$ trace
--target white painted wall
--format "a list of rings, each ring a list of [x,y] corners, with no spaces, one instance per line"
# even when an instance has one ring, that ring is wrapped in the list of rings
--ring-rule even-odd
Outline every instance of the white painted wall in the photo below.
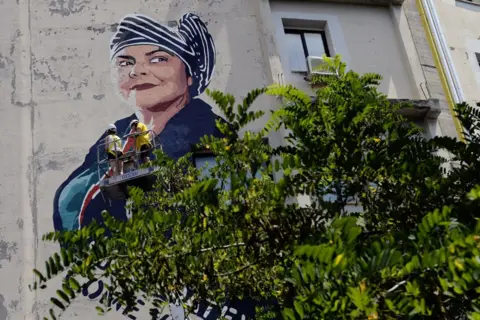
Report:
[[[326,31],[331,55],[340,54],[348,67],[360,73],[373,72],[381,74],[384,78],[379,89],[392,98],[424,98],[420,93],[418,88],[422,75],[417,72],[414,76],[414,70],[418,71],[419,64],[409,30],[400,8],[391,9],[387,7],[326,3],[272,1],[271,6],[276,32],[276,37],[284,71],[286,82],[292,83],[303,88],[307,88],[303,75],[293,74],[289,72],[288,60],[284,41],[282,41],[285,35],[281,18],[292,19],[326,21],[327,25]],[[404,42],[408,42],[409,47],[405,46]],[[410,60],[409,56],[414,56]]]
[[[480,102],[480,68],[474,52],[480,53],[480,4],[456,0],[437,0],[434,2],[438,16],[442,29],[448,45],[450,48],[454,66],[457,72],[459,79],[462,88],[467,102],[473,105],[477,102]]]

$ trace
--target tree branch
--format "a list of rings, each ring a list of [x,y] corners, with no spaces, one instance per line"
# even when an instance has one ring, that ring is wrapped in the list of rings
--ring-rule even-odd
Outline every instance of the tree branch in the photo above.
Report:
[[[245,243],[241,242],[239,243],[235,243],[233,244],[216,247],[205,248],[200,250],[200,252],[212,251],[216,250],[232,248],[232,247],[236,247],[245,246]]]
[[[254,265],[255,264],[248,264],[238,269],[228,272],[216,274],[214,275],[217,276],[217,277],[231,275],[240,272]]]
[[[406,283],[406,281],[404,280],[400,282],[388,290],[387,290],[386,294],[387,292],[387,294],[393,291],[399,287],[400,286]]]

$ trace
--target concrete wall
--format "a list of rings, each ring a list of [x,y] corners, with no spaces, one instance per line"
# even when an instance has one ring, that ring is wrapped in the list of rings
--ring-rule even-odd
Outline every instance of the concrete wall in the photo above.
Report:
[[[416,82],[422,83],[421,75],[413,75],[414,71],[418,70],[419,64],[415,59],[416,53],[412,47],[413,42],[404,18],[401,7],[371,6],[348,4],[300,2],[285,2],[275,1],[271,4],[277,39],[285,73],[285,81],[303,87],[307,87],[304,76],[289,72],[287,44],[283,40],[285,36],[283,19],[311,20],[325,23],[325,28],[330,55],[340,54],[346,63],[348,68],[360,73],[374,72],[381,74],[384,78],[380,86],[380,90],[392,98],[410,98],[415,99],[422,98],[420,88]]]
[[[261,34],[257,19],[258,4],[255,0],[215,1],[156,1],[46,0],[19,0],[15,1],[0,1],[2,31],[0,46],[0,91],[3,97],[0,103],[3,148],[0,190],[0,319],[35,319],[49,310],[48,298],[54,294],[53,288],[37,294],[29,292],[26,286],[33,280],[31,271],[35,267],[44,268],[43,262],[58,246],[40,241],[40,235],[54,230],[52,215],[54,194],[60,185],[83,161],[89,149],[105,130],[106,125],[131,114],[132,108],[118,98],[112,85],[109,61],[109,42],[115,30],[115,26],[124,15],[135,12],[145,14],[161,21],[177,20],[186,12],[196,12],[208,25],[208,29],[215,41],[217,54],[215,73],[209,88],[230,92],[241,98],[248,90],[267,84],[260,42]],[[93,305],[77,302],[63,319],[97,318]],[[105,318],[116,319],[122,316],[114,313]],[[89,291],[94,292],[98,284]]]
[[[13,319],[36,319],[44,314],[50,306],[48,299],[54,292],[55,286],[38,293],[28,291],[27,286],[33,279],[31,270],[36,267],[43,269],[43,261],[58,247],[40,240],[41,235],[54,229],[53,213],[55,196],[61,184],[85,161],[85,156],[109,124],[132,114],[136,109],[118,97],[116,87],[112,82],[109,60],[109,42],[116,29],[116,25],[125,14],[142,13],[164,22],[178,19],[186,12],[196,12],[207,25],[216,45],[217,61],[215,71],[209,88],[230,92],[240,99],[248,90],[280,80],[286,74],[279,23],[280,15],[312,13],[318,19],[324,19],[332,32],[333,53],[341,54],[350,67],[360,72],[377,72],[385,76],[381,89],[392,98],[424,98],[421,87],[435,82],[424,77],[421,59],[429,53],[417,54],[421,31],[411,32],[409,26],[415,11],[407,11],[402,7],[377,7],[319,3],[297,4],[294,10],[283,3],[273,2],[271,11],[269,0],[188,1],[184,0],[112,0],[13,0],[0,2],[2,32],[0,46],[0,92],[4,98],[0,101],[2,140],[2,163],[0,189],[0,320]],[[86,304],[87,296],[75,303],[62,319],[98,318],[92,304]],[[278,102],[273,98],[265,98],[257,105],[267,109],[274,108]],[[94,283],[85,294],[91,298],[100,284]],[[117,312],[100,319],[114,319],[123,318]],[[287,77],[290,81],[305,84],[294,77]],[[207,318],[208,310],[200,310],[199,314]],[[230,309],[230,315],[239,314],[238,310]],[[272,137],[273,143],[278,143],[281,137]],[[252,129],[262,127],[261,120]],[[86,186],[88,181],[78,180]]]
[[[435,1],[435,5],[446,41],[451,51],[450,52],[466,101],[473,105],[477,102],[480,102],[480,66],[475,54],[476,53],[480,54],[480,16],[480,3],[474,3],[465,1],[447,0]]]
[[[12,319],[19,319],[30,312],[32,305],[25,301],[33,301],[30,294],[25,291],[25,282],[32,278],[26,269],[31,269],[36,257],[34,248],[36,236],[36,227],[33,221],[32,205],[34,205],[32,183],[32,168],[30,159],[32,155],[32,129],[30,120],[33,115],[29,88],[30,78],[21,76],[30,74],[30,68],[27,63],[28,55],[23,55],[23,47],[29,44],[28,35],[23,34],[22,25],[28,25],[28,14],[21,11],[21,6],[14,1],[1,2],[2,17],[0,24],[3,31],[0,37],[0,92],[3,98],[0,103],[2,133],[1,146],[4,151],[1,156],[2,170],[1,168],[0,200],[0,319],[7,319],[10,315]]]
[[[458,138],[458,134],[455,127],[451,110],[443,87],[441,81],[440,75],[437,69],[435,60],[432,53],[433,48],[430,45],[422,21],[422,17],[418,10],[418,0],[406,0],[402,7],[413,40],[414,46],[418,59],[419,67],[416,73],[421,73],[425,82],[421,83],[422,94],[424,93],[431,99],[438,99],[439,103],[440,113],[437,117],[427,117],[425,126],[429,136],[441,136],[443,135]]]

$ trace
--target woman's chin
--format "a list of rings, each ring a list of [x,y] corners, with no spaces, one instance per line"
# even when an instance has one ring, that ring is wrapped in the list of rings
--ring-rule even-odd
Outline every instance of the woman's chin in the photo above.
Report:
[[[159,102],[157,101],[153,103],[142,103],[137,101],[137,108],[143,111],[151,112],[152,113],[165,111],[165,110],[169,108],[163,102]]]

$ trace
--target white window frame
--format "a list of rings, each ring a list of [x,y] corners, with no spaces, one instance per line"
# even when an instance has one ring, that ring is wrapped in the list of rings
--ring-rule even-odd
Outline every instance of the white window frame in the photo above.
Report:
[[[309,71],[308,68],[307,57],[311,55],[309,51],[308,45],[305,39],[305,34],[307,33],[312,34],[316,34],[321,35],[322,41],[322,45],[323,45],[326,56],[331,57],[325,30],[319,30],[303,28],[285,27],[284,30],[285,35],[288,34],[299,35],[301,40],[302,46],[302,50],[304,54],[305,62],[305,70],[293,69],[290,65],[290,71],[294,73],[306,73]]]
[[[294,3],[275,3],[275,5],[271,5],[271,10],[273,23],[276,33],[276,41],[278,45],[278,49],[282,63],[282,69],[286,72],[285,76],[288,77],[286,70],[290,70],[289,61],[288,50],[285,46],[285,29],[284,20],[295,21],[304,21],[310,24],[323,25],[326,27],[315,31],[324,31],[326,36],[328,49],[331,57],[337,54],[341,54],[342,61],[349,65],[351,64],[351,59],[340,21],[338,16],[326,14],[299,12],[295,10],[296,4]],[[299,26],[289,25],[288,28],[302,29],[300,24]],[[311,31],[316,29],[307,28]]]

